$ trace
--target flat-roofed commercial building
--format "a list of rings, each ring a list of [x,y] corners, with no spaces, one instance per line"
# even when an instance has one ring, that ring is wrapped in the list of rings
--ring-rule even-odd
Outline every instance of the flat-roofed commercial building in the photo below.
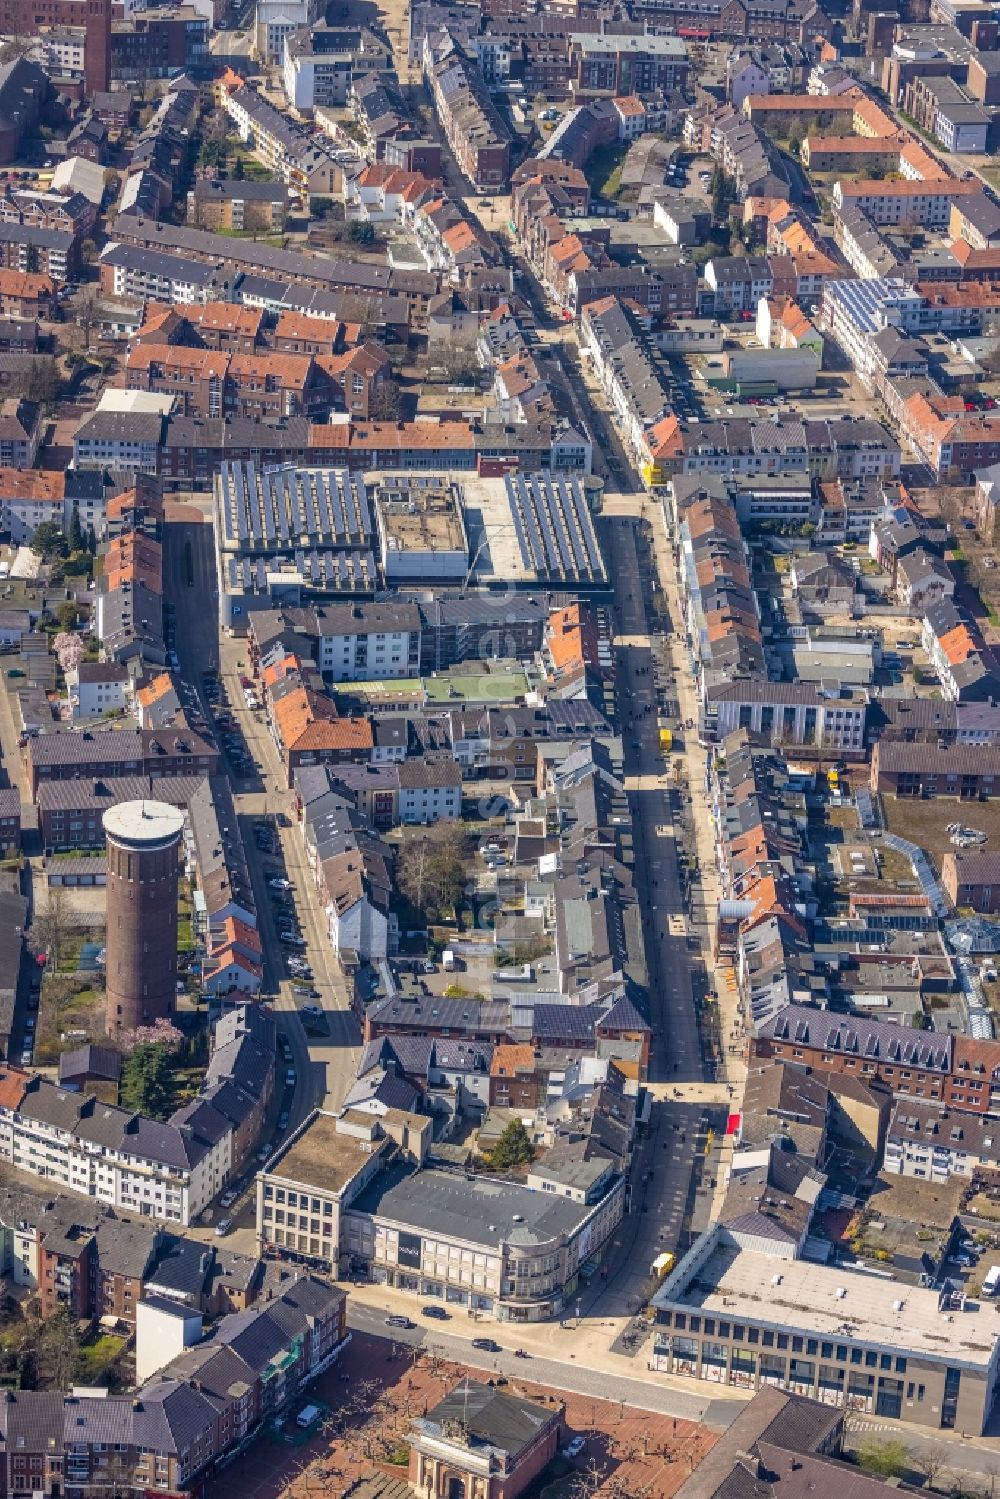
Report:
[[[324,1267],[336,1275],[340,1256],[341,1208],[381,1168],[394,1146],[374,1114],[354,1119],[316,1112],[267,1163],[257,1179],[257,1235],[260,1252]]]
[[[771,1254],[738,1247],[725,1229],[717,1225],[694,1244],[652,1299],[656,1314],[652,1367],[666,1373],[747,1389],[774,1386],[859,1413],[980,1435],[986,1428],[994,1400],[1000,1363],[1000,1332],[994,1310],[982,1301],[804,1260],[779,1260]]]
[[[356,1273],[367,1273],[371,1281],[509,1322],[543,1321],[560,1314],[572,1301],[585,1266],[597,1259],[622,1218],[625,1179],[611,1173],[596,1200],[576,1201],[551,1189],[536,1191],[520,1185],[445,1169],[416,1169],[397,1162],[380,1174],[359,1194],[344,1214],[343,1247]]]

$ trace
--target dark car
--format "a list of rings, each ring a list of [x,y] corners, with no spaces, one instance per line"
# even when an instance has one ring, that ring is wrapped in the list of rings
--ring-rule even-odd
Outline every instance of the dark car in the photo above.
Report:
[[[480,1350],[494,1353],[503,1351],[501,1345],[491,1338],[477,1338],[472,1340],[472,1344],[473,1348]]]
[[[446,1312],[443,1308],[435,1305],[422,1307],[421,1313],[424,1317],[436,1320],[450,1320],[450,1314]]]

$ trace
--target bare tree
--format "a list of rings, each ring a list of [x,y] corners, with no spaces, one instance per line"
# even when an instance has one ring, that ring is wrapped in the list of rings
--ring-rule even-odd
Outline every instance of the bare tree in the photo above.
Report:
[[[32,945],[37,952],[46,954],[48,968],[53,972],[58,969],[67,935],[67,912],[64,886],[49,885],[47,903],[35,916],[31,929]]]
[[[950,1466],[946,1454],[932,1448],[926,1451],[909,1453],[909,1460],[911,1464],[923,1477],[928,1487],[934,1490],[938,1486],[937,1481],[945,1470]]]

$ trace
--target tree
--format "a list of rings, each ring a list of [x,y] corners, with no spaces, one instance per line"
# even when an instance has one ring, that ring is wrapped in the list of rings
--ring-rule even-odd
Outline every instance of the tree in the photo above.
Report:
[[[61,602],[58,608],[56,618],[63,632],[69,632],[73,630],[79,621],[79,611],[75,600],[69,599]]]
[[[27,399],[43,405],[51,404],[58,394],[60,383],[59,373],[53,355],[32,355],[30,364],[22,373],[17,383],[20,395]]]
[[[143,1025],[121,1032],[119,1036],[119,1047],[125,1055],[142,1046],[152,1044],[164,1047],[171,1053],[176,1053],[185,1041],[185,1035],[172,1022],[160,1016],[150,1025]]]
[[[168,1046],[158,1043],[147,1043],[136,1048],[123,1060],[120,1096],[123,1108],[154,1118],[166,1118],[171,1109],[174,1089],[172,1066]]]
[[[97,318],[100,301],[99,293],[91,286],[81,291],[74,300],[74,310],[77,324],[80,330],[85,350],[89,353],[91,346],[91,342],[94,325]]]
[[[460,822],[438,822],[428,828],[416,830],[402,846],[397,867],[397,883],[404,896],[430,919],[456,906],[461,897],[467,876],[468,838]]]
[[[490,1165],[501,1170],[508,1170],[528,1163],[533,1159],[535,1152],[523,1122],[515,1118],[507,1124],[489,1156]]]
[[[46,954],[47,967],[51,973],[58,969],[67,932],[67,918],[65,894],[65,886],[49,886],[47,904],[37,910],[31,928],[32,944],[37,952]]]
[[[46,521],[39,524],[32,536],[31,549],[46,562],[55,557],[64,557],[67,552],[67,540],[60,526],[55,521]]]
[[[83,544],[82,531],[78,503],[73,504],[67,538],[70,551],[79,551]]]
[[[353,221],[347,226],[347,238],[349,242],[365,246],[373,244],[376,238],[374,228],[371,223],[362,221]]]
[[[716,166],[713,172],[711,182],[711,208],[713,224],[724,226],[728,224],[729,209],[736,196],[732,181],[720,167]]]
[[[80,635],[75,633],[61,633],[55,636],[52,642],[52,649],[64,674],[76,669],[82,660],[85,653],[85,647]]]
[[[233,175],[233,179],[237,181],[243,181],[245,172],[244,161],[242,156],[238,156],[234,164]]]
[[[88,526],[86,540],[86,548],[88,552],[92,557],[96,555],[97,547],[97,541],[95,528],[92,522]]]
[[[398,382],[392,379],[383,379],[373,389],[369,405],[370,417],[375,420],[392,421],[400,421],[401,409],[401,394]]]
[[[0,64],[5,64],[15,61],[30,51],[33,39],[25,36],[12,38],[4,43],[0,49]]]
[[[448,384],[470,384],[475,382],[481,373],[474,342],[467,339],[448,342],[442,349],[435,346],[432,359],[434,366],[444,369]]]
[[[83,240],[80,246],[80,250],[81,256],[85,264],[91,264],[96,260],[97,254],[97,246],[93,239],[88,237]]]
[[[865,1441],[857,1450],[857,1459],[859,1464],[867,1473],[886,1478],[900,1478],[909,1468],[909,1456],[906,1448],[900,1440],[882,1441],[873,1438]]]
[[[207,167],[224,168],[228,157],[229,145],[227,116],[220,110],[215,110],[210,116],[203,132],[198,157],[198,165]]]
[[[948,1453],[940,1448],[929,1448],[913,1454],[911,1460],[911,1464],[922,1476],[928,1488],[938,1490],[938,1481],[944,1471],[950,1467]]]
[[[54,1389],[65,1392],[73,1384],[79,1353],[79,1334],[75,1320],[67,1306],[61,1305],[42,1323],[37,1344],[39,1372],[41,1379]]]
[[[310,211],[313,218],[318,219],[325,219],[333,212],[333,200],[329,197],[320,195],[311,197],[310,202]]]

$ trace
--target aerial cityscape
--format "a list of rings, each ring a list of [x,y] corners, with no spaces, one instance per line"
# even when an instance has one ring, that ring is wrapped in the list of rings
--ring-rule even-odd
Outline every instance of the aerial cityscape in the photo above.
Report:
[[[888,1491],[995,1499],[1000,1489],[1000,0],[374,0],[0,0],[0,1499],[887,1499]]]

